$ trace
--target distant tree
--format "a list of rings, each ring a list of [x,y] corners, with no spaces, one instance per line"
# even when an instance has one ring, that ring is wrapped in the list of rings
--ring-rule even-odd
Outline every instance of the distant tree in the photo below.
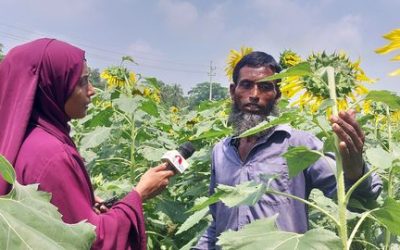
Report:
[[[0,43],[0,62],[4,57],[5,55],[3,53],[3,46],[4,48],[3,44]]]
[[[90,77],[89,78],[93,85],[94,86],[97,88],[104,89],[105,85],[105,83],[100,77],[100,72],[98,68],[93,68],[95,69],[89,68],[89,73]]]
[[[158,80],[161,97],[161,103],[167,107],[169,108],[170,107],[174,106],[180,108],[181,108],[187,105],[187,98],[184,97],[183,91],[182,87],[178,84],[174,84],[170,85],[165,83],[161,81],[159,81]]]
[[[194,87],[188,92],[189,97],[189,104],[190,108],[193,108],[200,104],[202,101],[209,100],[210,84],[209,82],[204,82],[198,84]],[[219,100],[224,99],[228,97],[228,90],[226,87],[222,87],[220,83],[213,83],[212,86],[212,100]]]

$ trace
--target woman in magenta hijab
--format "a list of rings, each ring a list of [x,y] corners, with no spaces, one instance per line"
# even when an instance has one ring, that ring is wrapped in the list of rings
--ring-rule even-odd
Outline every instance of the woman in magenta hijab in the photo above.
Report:
[[[147,171],[133,190],[106,212],[99,214],[94,211],[95,198],[90,180],[82,159],[69,135],[70,129],[67,121],[84,117],[91,97],[94,93],[94,89],[88,79],[88,68],[85,61],[84,51],[69,44],[53,39],[40,39],[14,48],[6,56],[0,64],[0,152],[15,168],[18,181],[23,184],[39,183],[39,189],[52,193],[51,202],[58,208],[65,223],[75,223],[85,220],[96,226],[96,240],[93,245],[92,249],[146,249],[146,239],[142,205],[142,200],[149,198],[157,194],[167,186],[169,177],[173,175],[172,171],[166,170],[166,165],[160,165]],[[6,194],[10,188],[0,176],[0,194]]]

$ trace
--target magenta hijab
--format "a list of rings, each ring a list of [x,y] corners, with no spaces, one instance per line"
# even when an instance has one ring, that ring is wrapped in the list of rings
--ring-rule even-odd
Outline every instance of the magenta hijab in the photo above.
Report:
[[[84,62],[84,51],[67,43],[53,39],[43,38],[13,48],[0,63],[0,153],[14,166],[18,153],[30,124],[34,126],[39,126],[65,143],[75,146],[69,135],[69,127],[67,123],[70,119],[64,111],[64,104],[72,93],[80,78]],[[6,194],[11,187],[0,176],[0,195]]]

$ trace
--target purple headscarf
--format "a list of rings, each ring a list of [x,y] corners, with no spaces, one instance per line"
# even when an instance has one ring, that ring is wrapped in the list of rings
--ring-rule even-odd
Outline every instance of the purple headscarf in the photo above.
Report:
[[[24,139],[29,123],[39,126],[66,144],[75,145],[69,136],[68,116],[64,111],[64,104],[72,93],[81,76],[84,60],[84,51],[67,43],[53,39],[44,38],[27,43],[12,49],[0,63],[0,152],[13,166]],[[0,176],[0,195],[5,194],[9,191],[9,186]]]

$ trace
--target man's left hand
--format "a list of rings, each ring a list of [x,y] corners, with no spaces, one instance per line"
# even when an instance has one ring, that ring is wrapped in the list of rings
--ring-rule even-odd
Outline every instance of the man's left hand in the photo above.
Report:
[[[362,156],[365,137],[364,134],[356,120],[356,113],[353,109],[345,112],[343,111],[339,112],[339,116],[331,116],[330,119],[332,126],[333,131],[335,132],[339,139],[339,150],[342,157],[344,174],[347,179],[355,181],[361,177],[363,173],[363,160]]]

